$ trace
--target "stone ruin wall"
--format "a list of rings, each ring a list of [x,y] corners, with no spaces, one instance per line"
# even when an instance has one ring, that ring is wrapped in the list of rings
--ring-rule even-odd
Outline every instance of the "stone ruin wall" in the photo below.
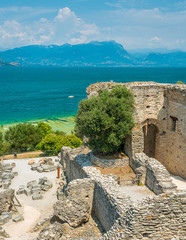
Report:
[[[90,85],[87,89],[88,98],[94,95],[98,95],[99,90],[107,89],[111,89],[118,84],[129,87],[133,92],[135,99],[135,109],[134,116],[136,124],[131,136],[127,137],[125,147],[125,151],[131,159],[135,153],[139,153],[144,151],[144,139],[143,126],[145,131],[148,131],[153,126],[157,127],[157,132],[153,133],[149,132],[149,137],[153,138],[152,136],[156,137],[155,152],[155,156],[153,156],[165,166],[170,173],[180,176],[186,179],[186,163],[185,159],[186,151],[186,110],[186,85],[170,84],[160,84],[153,82],[119,83],[112,83],[109,82],[105,83],[99,83]],[[146,139],[145,146],[147,153],[151,147],[151,142],[153,139]],[[175,131],[172,130],[172,117],[177,119],[176,124]]]
[[[123,195],[120,194],[119,185],[114,181],[112,177],[104,176],[92,165],[89,158],[89,154],[81,154],[82,148],[73,150],[68,147],[62,147],[62,164],[66,166],[66,171],[69,181],[76,179],[87,178],[93,180],[95,183],[93,198],[93,205],[92,209],[102,226],[106,232],[100,240],[142,239],[150,240],[151,239],[155,240],[160,239],[165,240],[174,239],[185,240],[185,235],[186,227],[185,223],[186,219],[186,191],[175,191],[171,193],[165,193],[157,196],[152,199],[148,198],[140,203],[134,203],[129,196]],[[165,173],[162,174],[156,166],[155,159],[151,164],[151,168],[152,170],[154,165],[154,178],[161,184],[159,177],[166,175],[166,170],[164,169]],[[138,159],[144,160],[142,154],[138,154]]]
[[[139,239],[148,240],[173,240],[177,239],[181,240],[185,240],[186,224],[185,225],[186,217],[186,192],[182,192],[178,193],[172,193],[160,195],[151,199],[145,199],[142,203],[138,204],[133,204],[126,212],[122,217],[120,217],[107,233],[100,240],[119,240],[123,239],[127,240],[131,239],[135,240]]]
[[[111,177],[102,176],[101,172],[94,167],[93,166],[88,155],[86,154],[81,154],[81,148],[72,150],[68,147],[63,147],[61,153],[63,165],[65,165],[66,173],[69,182],[70,181],[77,179],[89,178],[95,182],[94,192],[93,199],[93,208],[92,206],[93,211],[100,222],[105,231],[107,231],[113,226],[115,222],[129,206],[131,202],[129,196],[120,196],[119,191],[119,186],[115,180]]]

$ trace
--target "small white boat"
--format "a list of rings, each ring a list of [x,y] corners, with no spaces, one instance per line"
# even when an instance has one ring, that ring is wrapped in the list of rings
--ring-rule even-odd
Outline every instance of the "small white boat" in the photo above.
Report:
[[[74,96],[68,96],[68,98],[74,98]]]

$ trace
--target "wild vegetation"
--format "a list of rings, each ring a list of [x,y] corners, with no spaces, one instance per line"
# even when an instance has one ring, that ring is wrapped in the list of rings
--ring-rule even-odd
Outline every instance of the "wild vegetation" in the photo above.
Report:
[[[130,90],[125,87],[117,86],[110,91],[106,90],[100,91],[98,97],[94,96],[88,99],[82,100],[79,105],[78,113],[75,120],[76,124],[75,129],[76,134],[81,137],[84,136],[88,137],[87,144],[92,150],[97,150],[105,154],[108,153],[116,153],[122,151],[124,146],[126,136],[131,134],[132,129],[134,126],[133,112],[134,108],[134,99],[133,95]]]
[[[30,151],[41,150],[48,155],[55,155],[60,152],[62,146],[69,146],[73,148],[79,147],[82,143],[82,140],[73,134],[67,136],[63,131],[59,131],[53,132],[51,127],[48,123],[40,122],[36,126],[29,123],[21,123],[11,127],[6,131],[4,135],[0,132],[0,155],[10,154],[16,152],[18,153]]]

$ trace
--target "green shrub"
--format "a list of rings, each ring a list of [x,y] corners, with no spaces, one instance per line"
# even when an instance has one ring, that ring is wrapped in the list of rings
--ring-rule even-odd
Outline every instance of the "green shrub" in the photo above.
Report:
[[[17,151],[18,152],[25,152],[29,149],[30,150],[34,150],[35,146],[41,141],[41,135],[39,130],[37,126],[33,126],[32,124],[26,123],[22,123],[18,124],[9,128],[5,133],[5,139],[7,142],[9,146],[9,152]]]
[[[98,150],[104,153],[114,153],[119,152],[123,149],[126,136],[131,134],[132,129],[134,126],[133,112],[134,108],[134,99],[133,95],[130,90],[125,87],[119,86],[115,86],[110,92],[106,90],[102,91],[98,97],[94,96],[88,99],[81,101],[79,105],[79,109],[75,119],[76,125],[75,127],[76,135],[81,137],[86,136],[88,139],[87,145],[93,150]]]
[[[37,147],[35,148],[40,149],[45,152],[49,155],[54,155],[58,154],[63,146],[68,146],[72,148],[76,148],[80,146],[81,146],[82,142],[77,136],[73,135],[67,135],[63,136],[61,135],[57,135],[53,133],[46,135],[45,137],[37,146]]]

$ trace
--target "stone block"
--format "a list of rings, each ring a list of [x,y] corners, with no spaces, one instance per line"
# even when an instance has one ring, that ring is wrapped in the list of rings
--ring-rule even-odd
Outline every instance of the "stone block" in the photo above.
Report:
[[[32,165],[35,164],[35,160],[33,159],[29,161],[28,164],[28,165]]]
[[[46,191],[47,191],[51,188],[49,186],[43,185],[42,184],[41,190]]]
[[[10,219],[11,218],[7,215],[1,215],[0,218],[0,225],[6,224]]]
[[[44,184],[44,186],[47,186],[51,188],[53,185],[51,181],[49,180],[47,180]]]
[[[30,196],[31,194],[31,190],[29,188],[25,188],[27,189],[24,189],[24,192],[26,196]]]
[[[10,220],[12,217],[12,213],[10,212],[3,212],[2,211],[1,216],[8,216]]]
[[[44,197],[40,194],[34,194],[32,197],[33,200],[39,200],[43,198]]]
[[[42,177],[44,178],[39,178],[39,180],[38,184],[43,184],[48,180],[47,177]]]
[[[38,181],[34,180],[27,183],[27,188],[32,188],[32,185],[37,184],[37,182]]]
[[[40,193],[41,189],[42,188],[35,188],[31,190],[32,194],[35,194]]]
[[[16,191],[16,194],[19,195],[24,193],[24,189],[21,189],[20,191],[20,189]]]
[[[34,184],[33,186],[32,184],[32,189],[41,189],[41,185],[39,184]]]
[[[50,171],[51,167],[52,166],[43,164],[41,165],[43,169],[43,172],[50,172],[51,170]]]
[[[38,172],[41,173],[43,172],[43,168],[39,166],[37,169]]]
[[[24,219],[22,215],[19,215],[13,218],[14,223],[15,222],[23,221]]]
[[[37,169],[40,165],[40,163],[36,163],[32,165],[31,166],[31,170],[34,170],[32,171],[36,170],[37,170]]]

